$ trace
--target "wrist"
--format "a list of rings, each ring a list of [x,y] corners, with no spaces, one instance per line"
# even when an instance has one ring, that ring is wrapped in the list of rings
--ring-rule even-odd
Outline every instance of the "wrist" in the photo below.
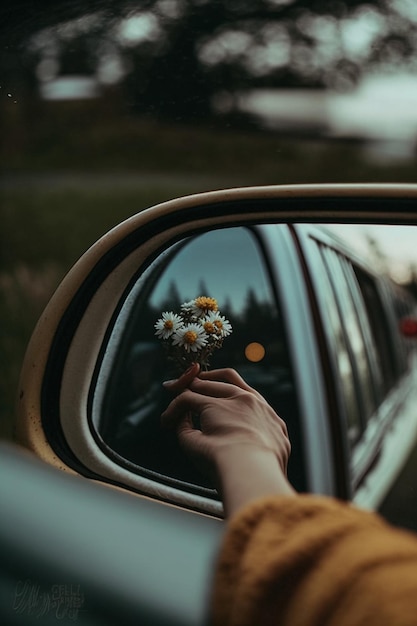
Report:
[[[248,504],[258,498],[270,495],[294,495],[295,491],[289,482],[273,451],[269,448],[247,444],[236,444],[235,446],[225,447],[216,452],[215,464],[219,487],[223,501],[226,516],[229,517]]]

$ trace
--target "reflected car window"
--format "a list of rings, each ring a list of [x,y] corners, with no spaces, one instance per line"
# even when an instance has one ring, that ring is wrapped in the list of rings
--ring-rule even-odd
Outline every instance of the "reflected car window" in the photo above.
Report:
[[[331,278],[338,302],[340,314],[344,327],[349,350],[350,350],[354,365],[355,363],[354,372],[357,377],[356,383],[360,396],[360,402],[362,406],[362,418],[365,422],[369,419],[376,407],[376,401],[373,388],[373,384],[361,324],[356,311],[350,290],[343,271],[342,263],[342,258],[334,251],[329,248],[325,250],[325,259],[330,271]]]
[[[178,311],[182,303],[201,295],[217,298],[220,310],[233,325],[233,333],[225,339],[223,346],[211,359],[210,367],[233,367],[271,403],[280,415],[288,420],[289,429],[297,430],[297,414],[296,397],[282,321],[261,247],[254,230],[237,227],[209,232],[177,244],[148,270],[146,279],[141,278],[133,288],[119,317],[125,319],[121,333],[114,333],[109,343],[112,354],[109,364],[105,397],[101,407],[97,427],[100,436],[109,448],[118,455],[118,459],[163,475],[165,480],[172,478],[194,484],[210,487],[204,477],[198,475],[176,446],[172,435],[162,432],[160,428],[160,416],[169,400],[161,385],[162,381],[175,376],[176,372],[171,370],[161,343],[155,335],[154,324],[164,311]],[[295,482],[300,485],[301,463],[299,459],[294,461]],[[294,441],[300,437],[294,433]]]
[[[327,271],[320,272],[320,296],[323,300],[324,305],[322,308],[327,323],[325,326],[328,333],[330,346],[332,346],[337,366],[335,373],[341,388],[341,394],[344,404],[344,408],[346,416],[348,441],[351,447],[358,440],[361,430],[360,416],[352,363],[336,297],[331,282],[330,277]],[[319,246],[317,250],[320,250],[323,261],[325,251],[324,246]]]

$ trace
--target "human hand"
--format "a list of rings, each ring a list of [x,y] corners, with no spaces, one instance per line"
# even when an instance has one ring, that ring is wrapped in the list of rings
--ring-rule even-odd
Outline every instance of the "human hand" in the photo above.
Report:
[[[277,489],[288,486],[286,479],[287,464],[291,448],[285,423],[259,393],[248,385],[234,369],[224,369],[198,373],[200,369],[196,366],[179,379],[165,384],[166,389],[178,394],[172,401],[162,416],[163,426],[176,429],[179,442],[200,468],[216,478],[224,488],[225,479],[233,475],[237,478],[248,466],[248,459],[256,459],[257,472],[259,476],[259,460],[264,469],[268,464],[268,472],[279,478],[280,485]],[[199,417],[200,429],[193,428],[193,414]],[[268,478],[268,491],[274,482]],[[260,485],[260,492],[264,490]]]

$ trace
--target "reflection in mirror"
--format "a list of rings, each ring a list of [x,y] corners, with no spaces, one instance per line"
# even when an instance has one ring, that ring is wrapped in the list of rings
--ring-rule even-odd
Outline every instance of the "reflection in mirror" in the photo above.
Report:
[[[406,225],[332,224],[325,227],[340,237],[362,258],[376,271],[389,276],[392,280],[413,290],[412,284],[417,281],[417,230],[415,226]]]
[[[220,310],[233,325],[233,333],[225,340],[222,348],[211,358],[210,367],[234,367],[275,406],[276,410],[295,420],[296,415],[295,396],[283,325],[263,251],[255,230],[241,227],[208,232],[175,245],[163,258],[159,258],[133,288],[119,317],[124,320],[120,334],[113,332],[113,342],[116,347],[113,351],[104,402],[101,407],[98,428],[101,437],[108,446],[125,460],[169,477],[209,487],[205,478],[197,474],[181,452],[177,450],[173,437],[160,429],[160,415],[169,401],[160,383],[176,374],[170,368],[160,342],[155,336],[154,324],[163,311],[178,311],[182,303],[201,295],[208,295],[217,299]]]
[[[290,479],[298,490],[307,489],[305,452],[306,440],[301,417],[300,360],[296,372],[294,350],[306,355],[300,338],[305,330],[297,327],[297,307],[304,307],[304,314],[312,318],[313,343],[317,342],[320,363],[337,407],[329,419],[342,426],[339,434],[350,457],[351,485],[354,490],[371,459],[365,444],[370,433],[386,427],[399,389],[411,371],[417,343],[400,330],[404,316],[410,329],[416,316],[417,278],[417,248],[414,227],[287,224],[270,224],[261,226],[224,228],[193,236],[176,243],[158,257],[132,285],[118,314],[106,348],[97,381],[92,414],[98,438],[116,461],[134,472],[213,498],[218,496],[209,481],[195,469],[177,446],[175,436],[160,429],[160,416],[171,398],[163,390],[162,381],[174,376],[160,342],[155,335],[154,324],[163,311],[178,311],[182,303],[204,294],[216,298],[221,311],[232,323],[234,333],[225,340],[223,348],[212,356],[210,367],[232,367],[238,370],[248,383],[259,391],[287,423],[292,445],[289,473]],[[283,278],[288,272],[303,284],[310,283],[299,301],[293,300],[292,285],[286,282],[286,291],[282,290]],[[286,246],[295,247],[292,256],[287,256]],[[295,261],[303,256],[304,270]],[[335,425],[326,425],[332,433]],[[291,355],[288,347],[292,336]]]

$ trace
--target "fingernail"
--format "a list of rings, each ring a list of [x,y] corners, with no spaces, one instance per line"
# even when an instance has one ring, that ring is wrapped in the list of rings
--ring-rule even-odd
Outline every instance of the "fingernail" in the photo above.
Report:
[[[193,363],[176,379],[169,380],[162,383],[163,386],[168,386],[176,382],[188,374],[195,368],[196,364],[197,363]]]

